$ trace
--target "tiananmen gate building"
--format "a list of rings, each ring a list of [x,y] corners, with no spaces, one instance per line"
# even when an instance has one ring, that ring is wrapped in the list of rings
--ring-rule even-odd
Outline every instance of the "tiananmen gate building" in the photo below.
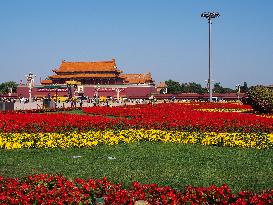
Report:
[[[86,62],[68,62],[63,60],[58,68],[51,70],[55,73],[48,76],[47,79],[40,81],[40,85],[34,85],[32,89],[32,97],[45,97],[49,95],[68,96],[68,87],[67,82],[72,81],[79,82],[79,85],[72,88],[74,96],[81,95],[92,97],[96,95],[107,97],[115,97],[138,98],[147,98],[156,92],[155,84],[153,79],[151,73],[139,74],[124,74],[123,71],[118,69],[115,59],[108,61]],[[18,96],[29,98],[29,87],[26,85],[19,85],[17,91]]]

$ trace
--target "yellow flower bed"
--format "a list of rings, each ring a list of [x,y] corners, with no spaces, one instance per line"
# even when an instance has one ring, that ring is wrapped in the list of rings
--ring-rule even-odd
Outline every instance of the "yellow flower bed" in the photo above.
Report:
[[[205,109],[196,109],[196,110],[208,112],[241,112],[239,113],[243,112],[247,112],[253,110],[251,109],[243,109],[227,108],[209,108]]]
[[[269,115],[256,115],[259,116],[267,118],[273,118],[273,117],[272,113],[271,115],[267,114]]]
[[[273,147],[273,134],[263,133],[235,133],[195,132],[168,131],[158,130],[148,130],[140,129],[138,130],[130,129],[128,130],[115,130],[93,131],[86,132],[50,133],[0,133],[0,148],[3,149],[37,148],[57,148],[82,147],[91,148],[100,144],[111,145],[122,143],[132,143],[142,141],[148,141],[168,143],[197,144],[236,147],[253,148],[264,149]]]

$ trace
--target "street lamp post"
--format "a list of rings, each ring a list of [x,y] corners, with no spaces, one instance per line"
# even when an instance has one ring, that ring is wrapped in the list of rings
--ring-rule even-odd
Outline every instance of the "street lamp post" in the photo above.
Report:
[[[238,89],[237,93],[238,101],[240,100],[240,94],[241,88],[240,90],[241,86],[240,84],[237,84],[236,87]]]
[[[209,27],[209,74],[208,81],[209,97],[209,101],[212,102],[212,87],[211,82],[212,84],[211,75],[211,29],[212,19],[220,16],[221,15],[217,12],[203,12],[200,16],[208,19]]]

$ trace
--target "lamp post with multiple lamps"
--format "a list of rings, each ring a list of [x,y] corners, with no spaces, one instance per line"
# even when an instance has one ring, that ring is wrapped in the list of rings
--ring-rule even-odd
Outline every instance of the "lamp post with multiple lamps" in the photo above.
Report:
[[[221,15],[217,12],[203,12],[200,16],[208,19],[209,27],[209,72],[208,83],[209,97],[209,101],[212,102],[212,87],[211,83],[212,85],[211,74],[211,29],[212,19],[220,16]]]

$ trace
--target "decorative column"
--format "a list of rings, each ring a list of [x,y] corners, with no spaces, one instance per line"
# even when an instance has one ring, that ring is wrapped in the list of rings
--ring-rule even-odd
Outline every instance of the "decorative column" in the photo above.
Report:
[[[27,81],[27,85],[29,88],[29,102],[32,102],[32,89],[34,86],[34,77],[36,77],[36,75],[33,75],[31,72],[27,75],[25,75]]]

